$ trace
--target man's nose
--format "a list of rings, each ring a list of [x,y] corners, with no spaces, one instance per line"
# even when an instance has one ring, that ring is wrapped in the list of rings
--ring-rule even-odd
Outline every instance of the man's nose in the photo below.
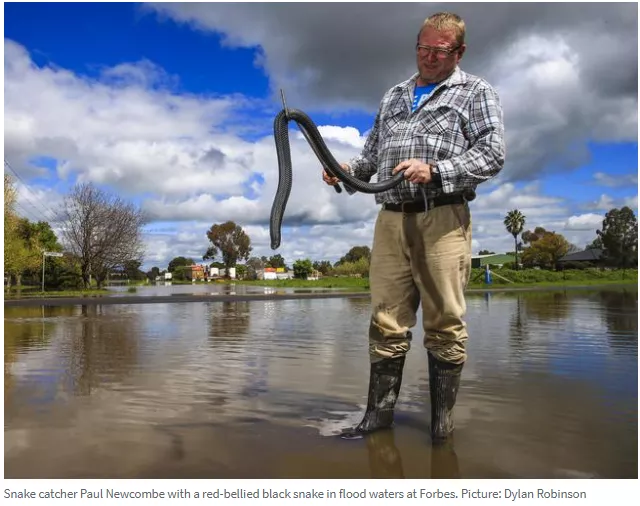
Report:
[[[438,57],[435,51],[428,51],[427,55],[426,56],[427,61],[432,64],[437,62],[438,61]]]

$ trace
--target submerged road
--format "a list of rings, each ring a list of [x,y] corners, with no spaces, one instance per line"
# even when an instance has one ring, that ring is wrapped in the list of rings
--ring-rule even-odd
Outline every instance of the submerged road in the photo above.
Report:
[[[81,297],[35,297],[20,299],[5,299],[4,303],[5,307],[88,305],[141,304],[167,303],[244,301],[308,299],[339,298],[365,298],[370,297],[370,291],[344,292],[337,291],[335,292],[305,293],[237,294],[180,294],[156,296],[145,296],[137,295]],[[529,292],[534,291],[560,291],[611,288],[626,288],[637,285],[623,283],[612,283],[596,285],[560,285],[538,286],[522,286],[512,287],[505,285],[482,288],[468,288],[465,293]]]
[[[203,294],[199,295],[181,294],[157,296],[116,296],[94,297],[60,297],[13,299],[3,301],[6,307],[33,306],[100,305],[129,304],[177,303],[196,302],[213,302],[277,300],[357,297],[361,298],[370,297],[370,292],[337,292],[333,293],[298,293],[276,294]]]

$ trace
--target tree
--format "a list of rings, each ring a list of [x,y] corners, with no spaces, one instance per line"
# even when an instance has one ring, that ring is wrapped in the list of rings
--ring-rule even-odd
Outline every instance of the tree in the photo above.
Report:
[[[169,263],[167,268],[168,272],[172,273],[176,271],[178,267],[183,267],[193,265],[196,263],[193,260],[193,259],[180,256],[172,259]]]
[[[525,244],[530,244],[534,242],[543,236],[547,231],[542,227],[536,227],[533,232],[528,230],[522,233],[522,239]]]
[[[266,266],[273,268],[286,268],[286,264],[284,259],[281,254],[276,254],[272,256],[266,261]]]
[[[155,281],[156,277],[160,276],[160,271],[159,267],[155,266],[153,266],[150,271],[149,270],[146,274],[147,278],[151,281]]]
[[[525,265],[537,265],[542,267],[551,268],[555,267],[559,260],[566,255],[570,248],[570,244],[561,234],[545,231],[545,233],[532,243],[531,246],[525,249],[522,255],[522,260]]]
[[[89,183],[76,185],[65,199],[61,210],[62,232],[63,242],[67,250],[78,258],[84,287],[89,289],[91,276],[94,275],[99,289],[108,275],[115,268],[123,268],[126,262],[143,260],[144,249],[142,239],[142,228],[148,220],[142,211],[119,197],[108,193]]]
[[[122,268],[123,274],[130,280],[143,280],[145,277],[145,273],[139,269],[143,263],[138,260],[131,260],[125,262]]]
[[[371,251],[369,247],[365,245],[366,246],[357,246],[353,247],[348,251],[346,255],[336,262],[336,266],[340,265],[344,263],[354,263],[358,262],[361,258],[365,258],[368,261],[370,261],[371,255]]]
[[[603,249],[603,245],[602,240],[599,236],[587,245],[585,249],[587,250],[592,249]]]
[[[619,209],[615,208],[610,210],[605,216],[602,225],[602,230],[597,230],[598,237],[603,245],[603,254],[605,261],[610,265],[624,268],[637,264],[638,232],[638,226],[637,219],[631,208],[626,206]]]
[[[330,271],[332,267],[331,262],[327,261],[328,260],[325,260],[321,261],[317,261],[313,263],[313,268],[318,271],[324,275],[326,275]]]
[[[361,257],[355,262],[345,262],[338,265],[333,269],[333,273],[338,276],[353,276],[368,277],[369,272],[370,264],[369,260],[365,257]]]
[[[487,250],[480,250],[478,254],[481,255],[491,255],[495,254],[495,252]]]
[[[258,271],[264,269],[264,262],[261,258],[255,257],[250,257],[246,262],[246,278],[252,280],[257,279]]]
[[[313,266],[311,260],[307,258],[308,259],[300,259],[295,261],[293,265],[294,277],[301,279],[307,279],[310,274],[311,274],[313,270]]]
[[[508,232],[514,237],[515,247],[515,265],[516,271],[518,268],[518,245],[517,236],[523,231],[524,225],[526,221],[526,218],[519,210],[515,209],[508,212],[504,220],[504,224]]]
[[[228,221],[222,224],[214,224],[206,234],[212,244],[203,257],[203,260],[213,259],[220,253],[226,270],[226,277],[229,277],[229,269],[235,265],[239,259],[247,260],[252,250],[250,238],[239,225],[232,221]]]
[[[63,248],[59,243],[55,233],[47,222],[41,221],[34,223],[25,218],[20,218],[17,222],[16,233],[26,249],[25,252],[25,262],[22,274],[36,278],[42,281],[42,272],[43,252],[62,252]],[[63,263],[61,258],[52,257],[46,260],[46,271],[45,276],[52,273],[54,278],[60,275]],[[52,285],[51,281],[47,284]]]
[[[24,272],[37,270],[42,264],[42,253],[36,234],[32,232],[32,226],[27,219],[19,217],[14,210],[17,200],[17,192],[13,179],[5,173],[4,180],[4,196],[5,200],[4,207],[4,272],[10,275],[7,285],[7,290],[10,286],[11,278],[15,278],[17,286],[21,285],[21,279]]]
[[[246,279],[248,270],[246,265],[242,264],[236,264],[236,277],[239,279]]]

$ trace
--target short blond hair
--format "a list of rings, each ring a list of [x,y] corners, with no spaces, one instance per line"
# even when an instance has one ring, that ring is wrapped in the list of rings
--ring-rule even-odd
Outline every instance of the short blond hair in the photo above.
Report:
[[[464,20],[458,15],[454,13],[444,12],[440,12],[432,15],[425,19],[418,35],[418,38],[423,28],[427,27],[427,26],[439,31],[450,31],[454,32],[458,45],[462,45],[465,41],[466,27]]]

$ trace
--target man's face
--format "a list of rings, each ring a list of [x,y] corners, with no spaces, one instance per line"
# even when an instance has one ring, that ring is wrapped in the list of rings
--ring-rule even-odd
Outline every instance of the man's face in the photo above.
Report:
[[[453,71],[460,60],[466,48],[464,44],[459,48],[456,40],[455,35],[452,31],[437,31],[430,27],[425,27],[420,34],[416,51],[417,65],[421,80],[424,84],[440,82],[448,77]],[[441,49],[450,51],[456,49],[451,53],[439,52],[433,49]]]

